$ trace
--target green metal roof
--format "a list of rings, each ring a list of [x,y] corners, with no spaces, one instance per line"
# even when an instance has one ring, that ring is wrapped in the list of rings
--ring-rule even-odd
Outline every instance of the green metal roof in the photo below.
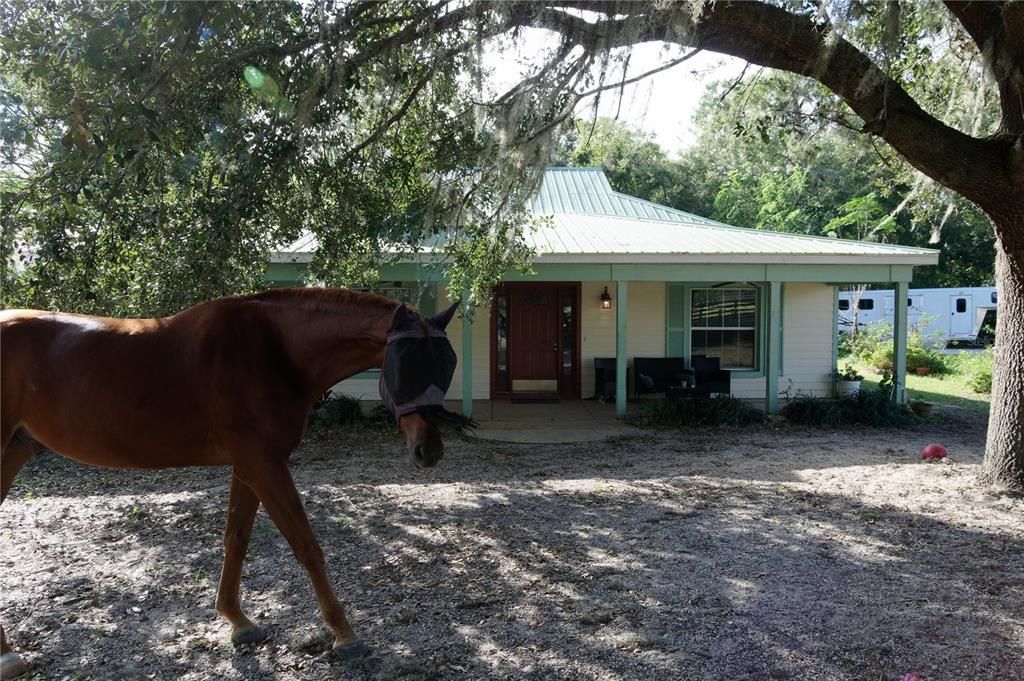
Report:
[[[556,215],[568,213],[578,213],[710,225],[722,224],[709,219],[614,191],[602,168],[551,167],[546,170],[538,193],[531,202],[531,211],[537,215]]]
[[[530,210],[535,216],[552,216],[551,222],[524,234],[525,241],[537,252],[537,262],[627,262],[640,263],[661,262],[823,264],[862,264],[875,263],[921,265],[938,264],[938,250],[767,231],[736,227],[613,191],[602,168],[551,167],[547,169],[537,194],[531,201]],[[276,262],[296,262],[308,259],[318,246],[315,236],[309,233],[274,256]],[[423,243],[421,253],[435,252],[443,246],[445,235],[440,234]]]

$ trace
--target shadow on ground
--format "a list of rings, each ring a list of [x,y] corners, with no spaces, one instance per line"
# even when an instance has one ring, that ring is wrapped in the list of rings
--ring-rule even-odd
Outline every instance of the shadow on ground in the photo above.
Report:
[[[3,617],[14,645],[35,663],[36,676],[114,678],[392,678],[764,679],[769,678],[896,679],[915,668],[927,679],[1024,679],[1024,581],[1018,563],[1024,552],[1024,523],[986,526],[948,520],[925,502],[901,502],[908,489],[894,484],[892,503],[870,503],[799,481],[807,462],[791,452],[821,450],[817,466],[876,467],[909,465],[894,434],[879,434],[868,448],[820,450],[844,439],[833,432],[802,431],[783,435],[745,432],[692,435],[687,445],[664,433],[595,447],[536,448],[454,440],[445,467],[432,477],[413,474],[389,437],[370,444],[361,436],[337,435],[303,445],[295,461],[296,475],[341,597],[375,654],[361,663],[335,664],[307,639],[318,627],[309,581],[261,510],[246,566],[243,595],[251,614],[272,628],[271,641],[252,649],[233,651],[213,608],[227,490],[224,469],[136,473],[97,471],[46,456],[28,465],[1,513]],[[951,486],[941,494],[984,511],[991,497]],[[940,470],[923,469],[927,484],[942,485]],[[977,456],[977,438],[967,432],[961,445]],[[1003,499],[1003,516],[1024,507],[1015,499]],[[363,450],[343,457],[333,451],[358,444]],[[751,450],[738,459],[724,452],[737,446]]]

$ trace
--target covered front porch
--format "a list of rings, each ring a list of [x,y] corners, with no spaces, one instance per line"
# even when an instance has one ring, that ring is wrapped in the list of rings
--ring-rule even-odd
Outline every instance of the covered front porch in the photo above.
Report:
[[[632,357],[653,355],[644,329],[637,330],[633,291],[638,293],[635,303],[651,315],[650,286],[655,283],[662,289],[663,300],[655,304],[663,321],[660,329],[650,329],[661,338],[659,355],[687,360],[697,351],[691,342],[690,293],[722,286],[744,286],[757,291],[756,362],[754,369],[733,373],[742,389],[733,395],[754,400],[769,414],[778,412],[780,396],[795,384],[791,377],[810,366],[804,359],[810,345],[822,357],[813,364],[814,378],[802,375],[820,396],[832,390],[831,373],[836,366],[837,298],[839,285],[865,282],[893,285],[897,300],[907,300],[912,265],[855,265],[841,262],[834,265],[737,265],[685,263],[637,265],[572,265],[538,264],[533,275],[520,278],[512,274],[508,281],[555,282],[574,280],[583,283],[581,322],[587,330],[587,307],[601,305],[595,291],[608,289],[612,294],[612,306],[604,311],[608,345],[599,355],[615,357],[617,376],[628,377]],[[474,359],[474,350],[487,352],[495,327],[492,313],[464,319],[452,338],[460,354],[461,412],[480,420],[480,397],[495,397],[492,390],[481,395],[473,384],[480,386],[481,369],[494,363],[493,350],[481,362]],[[897,304],[894,328],[894,400],[905,402],[907,308]],[[594,413],[623,417],[628,409],[632,378],[615,382],[614,410],[595,408]],[[795,318],[813,308],[807,323],[816,329],[814,339],[805,338]],[[584,398],[593,394],[593,377],[584,373],[577,395]],[[583,365],[593,359],[584,354]]]

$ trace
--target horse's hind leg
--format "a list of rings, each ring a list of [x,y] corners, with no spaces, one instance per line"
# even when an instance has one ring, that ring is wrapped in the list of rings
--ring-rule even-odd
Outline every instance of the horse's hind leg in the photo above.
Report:
[[[26,462],[36,454],[44,451],[44,447],[27,435],[22,429],[11,435],[8,442],[4,443],[0,455],[0,502],[6,499],[9,490],[17,474]]]
[[[249,619],[243,612],[240,605],[239,591],[242,568],[254,520],[259,504],[259,499],[249,486],[233,475],[231,482],[224,538],[224,561],[217,594],[216,605],[218,611],[232,626],[231,641],[236,645],[259,642],[266,638],[266,633]]]
[[[43,448],[20,432],[11,436],[8,442],[2,444],[0,451],[0,504],[5,500],[15,477],[24,464],[35,454]],[[0,679],[13,678],[27,671],[28,667],[24,660],[13,651],[8,642],[2,625],[0,625]]]
[[[365,656],[368,652],[366,645],[357,637],[346,616],[344,609],[337,599],[327,575],[324,556],[311,527],[285,459],[278,463],[268,463],[253,471],[236,472],[256,493],[274,522],[290,545],[298,562],[305,567],[313,586],[319,605],[322,618],[334,635],[334,654],[343,659]]]

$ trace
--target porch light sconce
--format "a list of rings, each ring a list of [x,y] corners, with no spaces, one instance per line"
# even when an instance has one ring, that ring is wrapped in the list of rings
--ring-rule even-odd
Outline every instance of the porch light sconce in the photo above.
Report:
[[[601,309],[611,309],[612,298],[609,293],[606,285],[603,292],[600,297]]]

